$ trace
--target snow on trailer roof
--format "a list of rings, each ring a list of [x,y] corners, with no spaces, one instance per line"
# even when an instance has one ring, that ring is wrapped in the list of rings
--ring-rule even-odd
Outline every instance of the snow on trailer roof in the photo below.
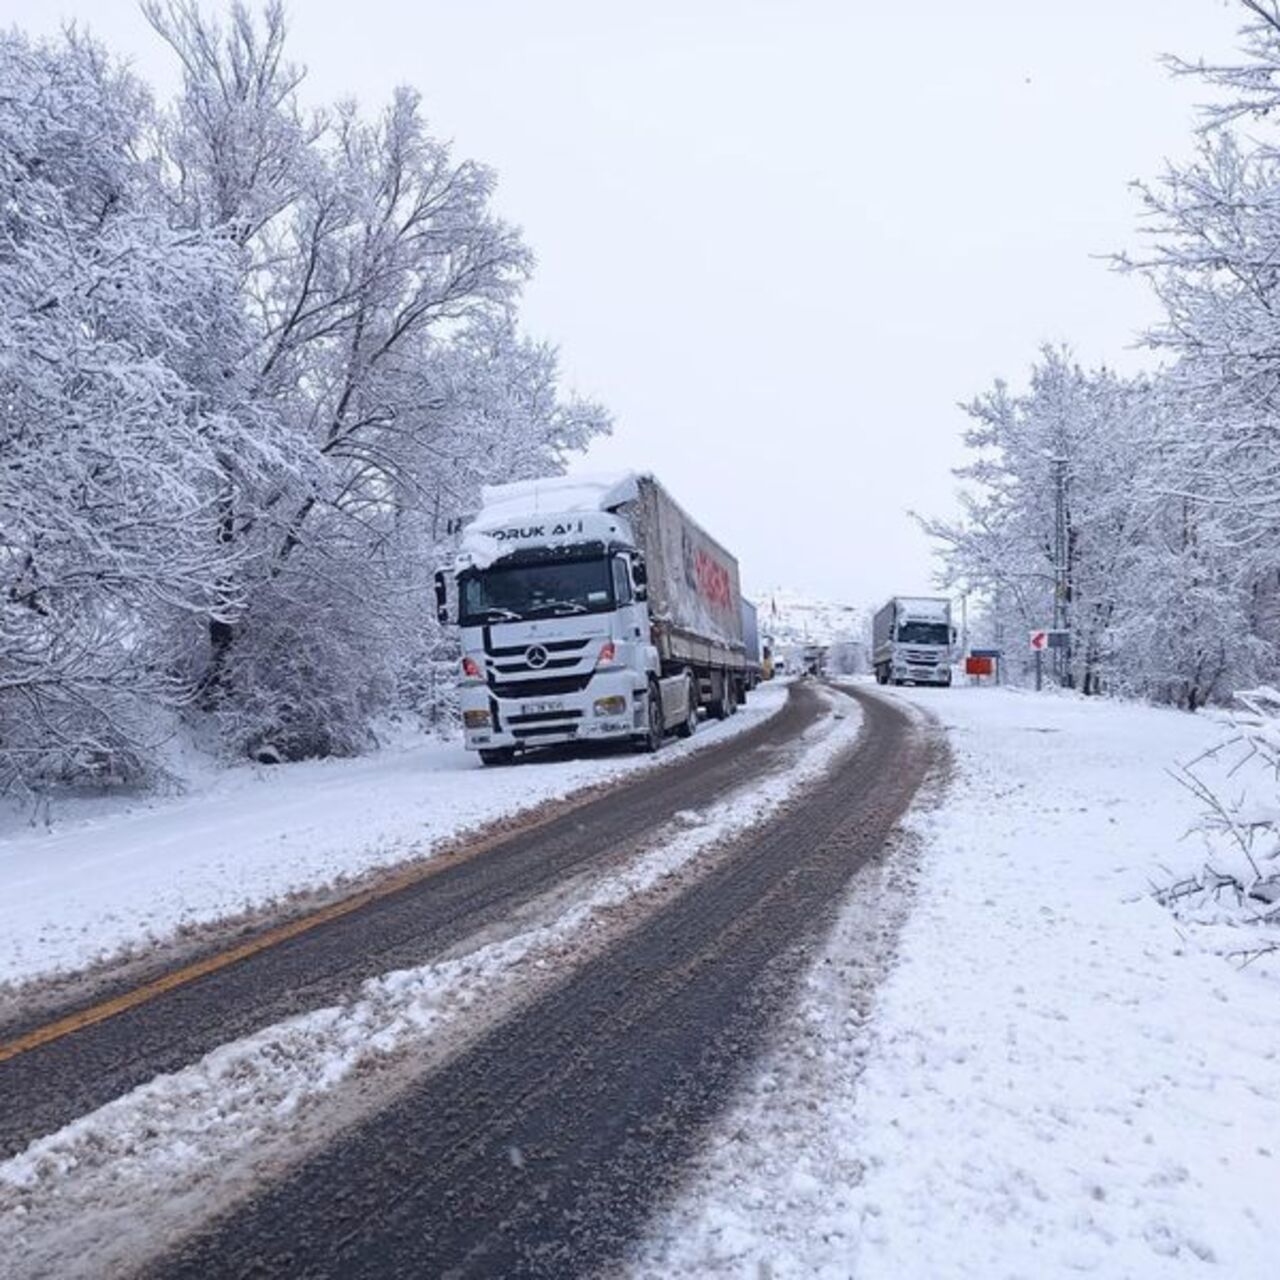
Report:
[[[558,476],[484,487],[482,491],[482,508],[472,523],[476,527],[488,527],[505,523],[514,517],[540,513],[552,514],[607,511],[638,497],[640,474],[635,472],[571,476]]]
[[[918,619],[935,619],[941,621],[948,621],[951,600],[943,598],[899,597],[897,601],[900,611],[907,613]]]

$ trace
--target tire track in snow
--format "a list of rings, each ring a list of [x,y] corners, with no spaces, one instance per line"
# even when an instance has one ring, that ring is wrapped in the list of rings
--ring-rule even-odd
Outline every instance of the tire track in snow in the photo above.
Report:
[[[154,1269],[166,1278],[209,1275],[386,1277],[527,1275],[563,1277],[590,1273],[622,1255],[728,1098],[841,901],[850,877],[880,852],[935,758],[933,739],[900,710],[871,695],[856,694],[868,717],[861,740],[828,777],[768,823],[743,835],[709,871],[592,962],[478,1039],[443,1070],[434,1071]]]
[[[812,689],[794,686],[784,709],[755,728],[659,768],[641,770],[633,780],[529,829],[485,840],[432,874],[268,949],[181,986],[97,1024],[0,1063],[0,1159],[19,1152],[31,1142],[160,1075],[179,1071],[218,1047],[293,1016],[350,998],[365,980],[439,957],[479,930],[507,922],[552,889],[581,876],[602,874],[643,846],[676,810],[699,808],[773,771],[779,751],[785,750],[819,717],[823,705]]]
[[[550,921],[509,925],[492,941],[471,939],[464,954],[367,981],[354,1001],[289,1020],[217,1051],[174,1077],[156,1080],[43,1140],[0,1168],[0,1214],[8,1214],[12,1252],[33,1275],[51,1269],[62,1275],[116,1269],[139,1261],[129,1234],[139,1200],[149,1200],[145,1238],[163,1241],[297,1157],[306,1140],[327,1135],[335,1119],[324,1095],[347,1086],[345,1123],[426,1069],[440,1066],[573,967],[589,963],[638,917],[669,900],[714,865],[727,840],[771,816],[824,771],[856,738],[855,718],[811,724],[780,772],[700,814],[677,813],[672,823],[608,880],[577,895],[563,885],[543,904]]]

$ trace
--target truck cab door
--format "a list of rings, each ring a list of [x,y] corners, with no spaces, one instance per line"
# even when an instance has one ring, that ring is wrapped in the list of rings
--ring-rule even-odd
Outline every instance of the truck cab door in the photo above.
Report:
[[[612,568],[614,594],[617,607],[622,640],[634,641],[640,638],[643,626],[642,618],[644,610],[642,598],[634,579],[632,564],[628,556],[620,554],[613,557]]]
[[[614,560],[614,579],[621,638],[633,645],[636,655],[637,669],[657,674],[660,670],[660,664],[650,631],[650,622],[647,601],[647,579],[642,558],[637,554],[618,554]]]

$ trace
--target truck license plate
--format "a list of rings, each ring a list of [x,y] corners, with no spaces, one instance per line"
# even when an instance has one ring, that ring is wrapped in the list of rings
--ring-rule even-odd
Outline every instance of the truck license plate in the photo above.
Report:
[[[523,703],[523,713],[528,715],[537,714],[543,714],[564,711],[564,703],[560,700],[540,701]]]

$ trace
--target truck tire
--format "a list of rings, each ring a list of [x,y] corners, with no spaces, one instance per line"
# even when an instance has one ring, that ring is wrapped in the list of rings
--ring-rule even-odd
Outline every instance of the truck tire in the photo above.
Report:
[[[637,740],[638,750],[649,755],[660,750],[665,733],[665,720],[660,689],[657,681],[650,679],[647,703],[647,715],[648,731]]]
[[[677,735],[685,740],[692,737],[696,731],[698,723],[698,681],[691,675],[687,682],[687,710],[685,719],[676,730]]]
[[[733,712],[733,697],[730,678],[724,673],[720,682],[720,690],[712,711],[715,718],[719,720],[726,720]]]
[[[506,747],[493,749],[480,749],[479,754],[482,763],[486,766],[498,766],[512,764],[515,759],[515,752],[513,748]]]

